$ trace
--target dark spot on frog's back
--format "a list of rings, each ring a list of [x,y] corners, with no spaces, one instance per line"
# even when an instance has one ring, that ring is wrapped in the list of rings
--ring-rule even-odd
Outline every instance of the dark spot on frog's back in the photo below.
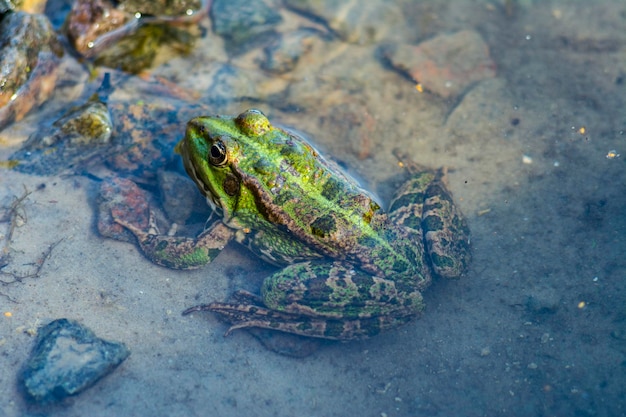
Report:
[[[303,144],[297,141],[290,139],[282,143],[278,144],[280,147],[280,154],[285,160],[290,161],[296,160],[302,158],[306,155],[308,148]],[[305,160],[308,158],[304,158]]]
[[[345,192],[345,187],[343,183],[335,178],[331,176],[322,186],[322,190],[321,195],[330,201],[335,201],[339,199],[343,192]]]
[[[321,237],[326,237],[335,232],[336,228],[336,223],[334,217],[330,215],[324,215],[315,220],[311,225],[311,233],[316,236]]]
[[[356,284],[361,294],[367,297],[369,293],[370,288],[374,285],[374,281],[373,276],[362,273],[358,273],[351,277],[351,279],[354,284]]]
[[[284,188],[283,187],[275,198],[274,200],[274,204],[278,206],[283,206],[288,202],[293,201],[297,201],[298,199],[298,193],[291,190],[288,190]],[[296,188],[293,185],[292,188]]]
[[[375,201],[371,200],[369,202],[369,210],[363,213],[362,218],[365,223],[370,224],[373,217],[375,213],[379,211],[382,208]]]

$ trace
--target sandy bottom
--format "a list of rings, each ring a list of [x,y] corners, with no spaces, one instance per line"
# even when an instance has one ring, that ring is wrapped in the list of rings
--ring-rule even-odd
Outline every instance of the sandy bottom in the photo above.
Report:
[[[226,327],[210,314],[180,315],[185,308],[206,301],[224,299],[236,288],[257,286],[272,268],[250,257],[246,250],[231,244],[210,266],[194,272],[173,271],[153,265],[131,244],[102,239],[95,230],[96,182],[85,177],[36,177],[5,170],[0,171],[0,207],[8,207],[27,190],[31,192],[18,207],[18,223],[10,242],[1,249],[10,252],[10,264],[2,269],[0,297],[0,416],[95,416],[126,415],[167,416],[346,416],[543,416],[625,416],[626,354],[626,123],[626,8],[616,2],[590,8],[574,4],[539,8],[522,19],[482,29],[498,67],[498,77],[480,87],[466,104],[466,119],[453,112],[444,123],[448,132],[464,129],[466,136],[428,145],[429,152],[445,151],[433,160],[453,165],[449,183],[468,218],[472,232],[473,260],[469,274],[460,281],[438,281],[424,294],[428,309],[420,320],[367,341],[329,344],[305,359],[288,358],[269,351],[243,330],[224,338]],[[24,403],[15,378],[30,351],[37,326],[62,317],[79,320],[101,337],[126,343],[132,355],[113,373],[82,395],[45,409]],[[4,222],[0,234],[7,235],[10,225]],[[437,131],[424,131],[426,137],[437,137]],[[624,156],[606,157],[613,149]]]

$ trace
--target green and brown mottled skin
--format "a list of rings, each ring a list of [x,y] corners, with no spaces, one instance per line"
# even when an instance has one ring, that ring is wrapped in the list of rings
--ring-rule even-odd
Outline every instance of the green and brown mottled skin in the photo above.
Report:
[[[397,192],[387,212],[365,191],[335,164],[325,159],[302,138],[272,125],[261,111],[249,110],[236,117],[221,116],[197,117],[189,121],[185,138],[178,144],[176,150],[182,156],[187,172],[221,218],[195,239],[161,236],[154,226],[145,231],[129,224],[122,223],[136,235],[145,254],[156,263],[169,267],[182,269],[199,267],[213,260],[228,242],[234,239],[262,258],[283,268],[264,280],[260,298],[248,293],[238,292],[231,303],[218,302],[191,308],[185,312],[208,310],[224,316],[232,325],[230,330],[249,327],[269,328],[306,336],[343,340],[368,337],[406,322],[421,312],[425,306],[420,292],[430,284],[432,274],[448,277],[460,277],[469,262],[469,231],[439,173],[427,170],[416,172]]]

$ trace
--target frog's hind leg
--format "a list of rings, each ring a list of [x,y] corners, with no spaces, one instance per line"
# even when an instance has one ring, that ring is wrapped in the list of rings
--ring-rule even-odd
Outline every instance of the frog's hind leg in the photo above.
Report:
[[[352,264],[342,261],[327,262],[323,261],[309,261],[290,265],[265,279],[261,291],[264,304],[270,309],[308,316],[345,319],[371,317],[393,314],[403,311],[414,314],[424,308],[420,292],[415,290],[415,286],[405,286],[400,282],[370,275],[356,268]]]
[[[281,320],[278,324],[280,330],[310,336],[344,340],[368,337],[406,322],[423,310],[424,304],[421,293],[413,286],[402,287],[401,283],[364,273],[349,263],[337,261],[333,262],[309,261],[290,265],[265,279],[261,292],[264,305],[270,310],[288,315],[289,319]]]
[[[428,170],[413,173],[410,179],[402,185],[395,195],[390,206],[389,216],[392,222],[412,230],[414,236],[424,240],[415,247],[425,247],[430,259],[432,268],[437,275],[450,278],[460,276],[466,268],[470,261],[469,238],[469,230],[466,222],[461,213],[454,203],[452,196],[446,185],[446,169],[441,169],[437,171]]]
[[[438,171],[436,178],[426,190],[422,218],[422,226],[427,249],[433,269],[439,276],[450,278],[456,278],[461,276],[468,266],[471,257],[470,248],[470,235],[467,223],[460,211],[454,203],[451,193],[447,188],[445,182],[446,171],[443,169]]]
[[[261,299],[251,294],[239,292],[231,303],[214,303],[190,309],[185,312],[205,310],[215,312],[232,324],[229,332],[237,328],[257,327],[277,330],[305,336],[339,340],[366,338],[409,321],[424,309],[421,293],[414,288],[400,288],[394,281],[372,276],[355,269],[349,264],[338,262],[331,263],[318,261],[311,261],[290,265],[264,280]]]

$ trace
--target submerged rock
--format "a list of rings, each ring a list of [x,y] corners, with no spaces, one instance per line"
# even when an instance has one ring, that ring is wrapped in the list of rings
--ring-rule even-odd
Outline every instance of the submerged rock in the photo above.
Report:
[[[0,131],[12,122],[21,120],[31,109],[38,106],[47,100],[53,92],[58,74],[57,69],[63,54],[62,48],[50,23],[44,15],[33,15],[22,12],[8,12],[2,16],[0,27]]]
[[[104,147],[110,145],[111,135],[113,127],[110,113],[106,104],[99,99],[98,95],[94,94],[92,98],[82,105],[70,108],[65,114],[50,126],[35,131],[25,143],[21,149],[10,157],[17,162],[16,170],[23,172],[41,175],[70,171],[78,167],[84,162],[95,156],[99,156]]]
[[[35,346],[23,371],[21,381],[28,399],[38,403],[48,403],[60,401],[69,396],[76,395],[93,385],[103,377],[111,372],[129,356],[130,352],[124,344],[104,340],[99,338],[89,329],[77,322],[66,319],[58,319],[39,329]]]
[[[293,70],[302,56],[308,53],[312,49],[313,43],[323,39],[322,33],[310,28],[306,28],[280,34],[275,37],[264,49],[265,57],[260,63],[261,68],[273,74],[283,74]]]
[[[114,68],[120,68],[127,72],[138,73],[153,64],[162,46],[170,46],[172,51],[187,53],[191,51],[194,42],[199,33],[195,28],[208,11],[208,2],[197,0],[152,1],[136,0],[117,1],[103,0],[77,0],[73,4],[64,26],[68,39],[77,52],[87,58],[94,58],[97,65],[102,65]]]
[[[463,94],[470,86],[479,81],[496,77],[495,64],[491,58],[488,46],[476,31],[465,30],[451,34],[444,34],[423,42],[418,45],[413,45],[398,43],[387,48],[382,52],[389,64],[400,72],[405,74],[420,84],[427,90],[444,98],[454,98]]]
[[[281,22],[282,18],[280,14],[261,0],[214,0],[210,14],[213,24],[213,29],[215,33],[223,37],[227,43],[227,50],[231,53],[249,49],[257,44],[267,37],[273,35],[275,26]]]
[[[406,26],[405,17],[400,7],[393,2],[346,0],[342,1],[330,0],[285,0],[285,6],[300,13],[322,22],[345,42],[365,45],[377,42],[388,38],[401,39],[408,35],[404,31]]]
[[[115,177],[103,181],[100,188],[100,193],[98,201],[98,214],[97,229],[102,236],[122,241],[131,242],[135,241],[135,237],[121,225],[115,222],[114,218],[116,217],[136,226],[142,228],[147,228],[149,224],[150,208],[148,194],[135,183],[128,179]]]

